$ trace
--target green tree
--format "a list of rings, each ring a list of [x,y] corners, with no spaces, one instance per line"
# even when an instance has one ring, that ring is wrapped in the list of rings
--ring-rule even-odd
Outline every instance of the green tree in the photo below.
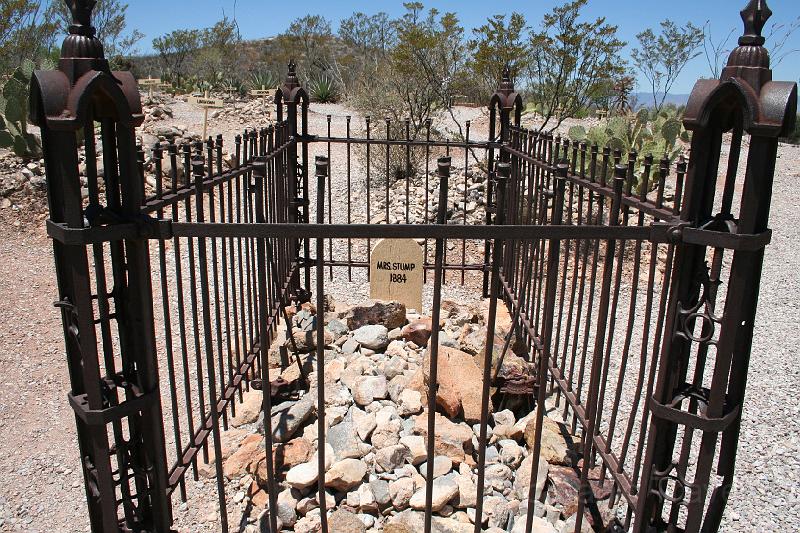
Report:
[[[506,15],[495,15],[489,18],[485,24],[473,30],[473,37],[468,44],[472,57],[470,63],[471,77],[479,86],[477,97],[482,101],[487,101],[496,88],[504,67],[508,66],[513,80],[529,68],[530,47],[526,34],[528,30],[526,19],[522,14],[515,12],[507,19]]]
[[[202,34],[200,30],[176,30],[153,40],[153,47],[158,52],[161,65],[162,65],[163,73],[173,78],[172,81],[179,82],[188,74],[188,67],[192,59],[192,55],[196,53],[200,46]]]
[[[622,73],[625,67],[620,52],[626,44],[618,38],[616,26],[607,24],[604,17],[586,21],[581,19],[581,12],[589,0],[574,0],[555,8],[543,18],[540,30],[531,32],[529,45],[531,57],[531,63],[529,68],[528,99],[537,111],[544,117],[540,130],[557,128],[566,118],[572,117],[588,106],[597,95],[602,93],[608,82]]]
[[[200,50],[195,54],[194,69],[202,79],[214,85],[222,83],[234,76],[237,72],[237,65],[235,60],[237,48],[241,41],[236,21],[223,15],[223,18],[211,27],[203,30],[200,35]]]
[[[330,22],[321,15],[307,15],[292,21],[286,33],[292,43],[299,45],[303,53],[304,61],[307,72],[313,76],[327,72],[330,66],[329,53],[330,44],[333,36]]]
[[[456,82],[465,62],[464,31],[454,13],[440,14],[438,10],[432,8],[425,14],[423,4],[417,2],[405,3],[406,14],[396,22],[397,43],[390,55],[390,65],[393,72],[392,80],[393,90],[404,104],[406,117],[410,119],[415,133],[419,132],[433,113],[441,109],[448,109],[455,93]]]
[[[47,56],[53,48],[55,37],[54,24],[47,10],[43,8],[40,2],[29,0],[3,0],[0,4],[0,73],[8,73],[28,60],[35,61]]]
[[[396,36],[393,24],[387,14],[382,12],[372,16],[357,12],[347,18],[342,20],[339,27],[338,36],[349,52],[331,54],[331,69],[336,80],[348,93],[356,90],[379,74],[380,67],[386,63],[387,55],[394,45]]]
[[[660,31],[657,35],[654,30],[649,28],[637,35],[638,47],[633,49],[631,55],[634,64],[642,73],[650,83],[655,111],[660,111],[671,89],[688,62],[700,55],[699,49],[704,39],[704,33],[702,29],[695,26],[690,22],[683,26],[679,26],[668,19],[660,22]]]
[[[119,68],[125,64],[125,59],[134,53],[135,46],[145,36],[136,29],[129,29],[127,22],[127,14],[128,4],[115,0],[98,0],[92,12],[92,24],[95,28],[97,37],[103,44],[105,56],[112,64],[113,68]],[[65,2],[58,0],[52,0],[48,9],[58,28],[64,34],[68,33],[68,29],[72,22],[72,15]]]

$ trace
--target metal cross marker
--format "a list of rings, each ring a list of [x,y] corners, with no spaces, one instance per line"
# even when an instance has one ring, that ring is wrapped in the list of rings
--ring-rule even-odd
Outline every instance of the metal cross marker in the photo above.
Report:
[[[189,97],[188,101],[190,104],[194,104],[204,108],[203,134],[202,138],[205,139],[207,135],[208,110],[212,108],[224,108],[224,101],[221,99],[213,98],[209,97],[209,92],[205,91],[204,97],[194,96]]]

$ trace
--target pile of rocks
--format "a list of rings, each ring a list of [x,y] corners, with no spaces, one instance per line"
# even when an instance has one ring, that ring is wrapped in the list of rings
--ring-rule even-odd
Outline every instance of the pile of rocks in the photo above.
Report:
[[[213,111],[210,116],[213,124],[216,121],[229,125],[232,123],[250,126],[263,126],[269,123],[275,118],[274,115],[275,106],[273,102],[273,96],[263,98],[255,98],[247,100],[234,100],[226,103],[226,107],[219,109]]]
[[[397,302],[370,301],[352,308],[326,312],[324,376],[316,376],[316,353],[302,355],[302,373],[298,365],[289,366],[280,374],[288,383],[302,383],[304,374],[308,376],[307,391],[300,399],[275,405],[270,412],[278,490],[276,514],[282,531],[306,533],[320,530],[320,512],[317,491],[318,477],[317,390],[324,383],[326,436],[324,484],[330,531],[408,533],[421,531],[424,518],[427,462],[433,461],[433,492],[434,532],[473,532],[476,514],[482,355],[475,355],[479,330],[485,332],[486,305],[467,307],[444,301],[442,315],[442,343],[439,349],[435,457],[427,456],[427,396],[429,360],[426,347],[431,333],[431,320],[408,311]],[[545,417],[534,509],[528,507],[530,476],[536,462],[531,452],[535,435],[535,415],[504,410],[490,414],[483,505],[483,528],[487,531],[524,531],[528,512],[532,513],[535,533],[573,531],[578,492],[577,461],[566,426]],[[268,480],[264,455],[264,428],[260,392],[251,392],[230,423],[236,428],[223,435],[223,469],[234,490],[233,500],[250,517],[242,531],[258,532],[258,520],[266,520]],[[314,351],[316,314],[313,306],[306,304],[299,310],[293,309],[294,341],[300,351]],[[510,326],[510,318],[501,308],[496,337],[501,338]],[[513,354],[507,354],[508,364],[527,368],[529,364]],[[213,465],[203,465],[201,474],[213,477]],[[277,358],[278,346],[274,346],[270,358]]]
[[[450,178],[447,211],[447,222],[453,224],[463,224],[466,216],[466,223],[472,225],[485,223],[485,212],[482,208],[485,204],[486,188],[486,174],[479,167],[475,166],[465,170],[458,170],[454,168]],[[409,223],[414,224],[430,223],[435,221],[438,213],[439,191],[439,180],[435,172],[431,172],[428,177],[427,214],[426,210],[426,187],[424,174],[412,176],[409,180]],[[389,224],[406,223],[406,179],[400,179],[393,182],[390,188],[390,197]],[[386,200],[383,192],[377,195],[371,223],[386,223]]]
[[[46,190],[46,179],[44,175],[44,160],[37,160],[27,161],[10,152],[0,155],[0,209],[12,208],[13,202],[12,198],[18,195],[42,195]]]
[[[163,94],[154,94],[142,97],[143,112],[145,116],[144,125],[165,120],[173,117],[173,110],[171,106],[175,99],[169,95]]]

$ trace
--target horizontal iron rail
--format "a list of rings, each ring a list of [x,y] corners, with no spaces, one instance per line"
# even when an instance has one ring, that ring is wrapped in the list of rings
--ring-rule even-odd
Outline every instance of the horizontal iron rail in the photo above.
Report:
[[[485,149],[490,148],[500,148],[502,144],[485,141],[449,141],[427,140],[423,139],[417,140],[412,139],[408,140],[402,139],[385,139],[350,137],[339,137],[317,136],[309,135],[298,139],[310,142],[328,143],[381,145],[404,146],[410,146],[452,148]]]
[[[324,260],[322,264],[326,267],[342,267],[365,268],[371,266],[367,261],[338,261]],[[441,266],[445,270],[453,270],[482,271],[487,270],[487,266],[483,264],[472,264],[448,263]],[[435,267],[435,263],[425,262],[423,266],[426,269],[433,270]],[[315,259],[308,259],[308,264],[315,264]]]
[[[622,205],[632,207],[659,220],[673,222],[677,224],[679,219],[673,212],[671,208],[664,207],[660,208],[653,203],[648,201],[643,201],[637,196],[623,192],[622,201]],[[572,182],[583,187],[593,192],[610,198],[614,196],[614,191],[612,185],[604,185],[596,181],[593,181],[575,174],[568,174],[566,178],[568,182]],[[530,154],[508,146],[503,144],[500,149],[527,162],[540,167],[540,168],[554,172],[556,167],[543,162]]]
[[[224,224],[178,222],[172,224],[173,236],[200,238],[220,238],[224,237],[243,238],[397,238],[466,239],[483,240],[487,239],[524,240],[550,238],[583,240],[596,239],[618,239],[666,242],[667,233],[659,225],[623,227],[593,226],[510,225],[504,226],[475,226],[430,224],[424,225],[401,224]]]

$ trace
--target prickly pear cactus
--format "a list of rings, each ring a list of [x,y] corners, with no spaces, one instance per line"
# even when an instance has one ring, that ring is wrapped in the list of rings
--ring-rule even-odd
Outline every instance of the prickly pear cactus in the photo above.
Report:
[[[19,157],[41,157],[41,145],[35,136],[27,132],[28,94],[28,89],[34,66],[32,62],[26,61],[23,65],[17,68],[9,78],[5,81],[0,89],[0,147],[12,149]]]

